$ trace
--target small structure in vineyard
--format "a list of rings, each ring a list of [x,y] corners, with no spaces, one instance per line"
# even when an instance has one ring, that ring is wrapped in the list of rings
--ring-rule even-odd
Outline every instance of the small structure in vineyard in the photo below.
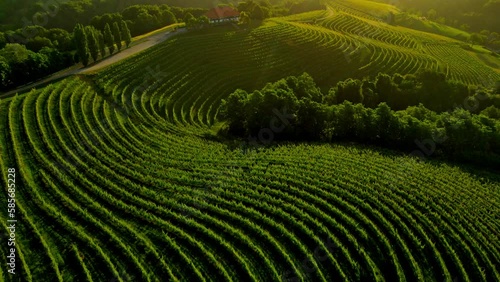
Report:
[[[223,6],[225,7],[217,7],[213,8],[206,13],[206,15],[209,19],[211,24],[216,23],[232,22],[236,22],[239,20],[240,12],[233,8],[228,6]]]

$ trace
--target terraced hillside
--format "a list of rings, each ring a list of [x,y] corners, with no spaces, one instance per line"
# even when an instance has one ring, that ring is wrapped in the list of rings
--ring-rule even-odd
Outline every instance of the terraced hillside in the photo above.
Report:
[[[220,100],[237,88],[249,90],[260,88],[267,82],[276,80],[288,75],[296,75],[306,72],[310,73],[317,83],[324,88],[332,87],[337,81],[352,77],[360,78],[381,73],[414,73],[421,69],[441,70],[451,78],[471,84],[480,84],[490,86],[500,79],[500,70],[489,67],[476,56],[461,48],[458,42],[441,36],[414,31],[359,16],[359,11],[350,12],[345,6],[331,5],[328,10],[297,15],[286,18],[268,20],[256,29],[248,30],[233,28],[196,32],[179,37],[133,59],[112,67],[107,71],[98,75],[99,84],[106,93],[112,91],[115,98],[122,100],[138,96],[155,105],[158,116],[163,119],[177,123],[203,126],[213,124]],[[136,84],[146,76],[137,74],[147,68],[154,85],[150,88],[141,87],[135,89]],[[490,57],[494,61],[500,62],[497,58]]]
[[[381,10],[387,5],[364,1],[360,3],[371,3],[374,14],[363,14],[360,10],[349,6],[352,1],[340,1],[329,6],[330,16],[322,19],[319,24],[347,36],[356,42],[354,46],[361,51],[356,53],[365,55],[361,60],[352,60],[357,63],[366,62],[366,66],[361,66],[356,74],[360,76],[369,74],[380,70],[376,68],[381,66],[390,72],[411,73],[421,68],[436,69],[445,72],[450,78],[470,84],[477,84],[490,85],[499,80],[500,69],[498,67],[492,68],[488,67],[471,52],[463,49],[464,43],[443,36],[412,30],[407,28],[389,25]],[[498,63],[498,58],[489,55]],[[388,15],[389,11],[384,14]]]
[[[4,281],[450,281],[500,281],[500,239],[500,181],[499,176],[435,162],[422,162],[394,153],[348,145],[288,144],[248,151],[217,140],[212,133],[221,100],[237,88],[253,89],[284,76],[308,72],[324,87],[347,76],[370,74],[379,71],[410,72],[423,68],[438,68],[442,65],[417,36],[387,26],[383,34],[360,35],[350,24],[362,26],[373,22],[347,10],[340,12],[333,10],[285,19],[270,19],[254,30],[217,29],[181,35],[132,58],[93,75],[74,76],[22,95],[0,101],[0,167],[4,188],[9,167],[16,169],[17,267],[15,277],[0,267],[0,275]],[[477,69],[460,72],[449,66],[449,73],[464,81],[481,82],[476,73],[498,74],[492,69],[477,63]],[[4,246],[0,251],[5,266],[8,249]],[[0,213],[2,225],[7,228],[7,214]],[[0,196],[0,203],[6,208],[8,198]],[[316,24],[300,22],[317,19]],[[429,35],[428,42],[439,42]],[[375,62],[369,65],[364,56]]]

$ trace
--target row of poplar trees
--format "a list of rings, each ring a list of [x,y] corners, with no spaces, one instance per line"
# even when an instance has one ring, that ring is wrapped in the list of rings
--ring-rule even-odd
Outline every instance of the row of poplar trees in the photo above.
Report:
[[[100,54],[102,58],[106,56],[106,47],[108,48],[110,56],[115,50],[115,44],[118,51],[122,49],[122,42],[123,40],[128,48],[131,42],[131,34],[126,22],[122,20],[120,23],[114,22],[111,27],[108,23],[105,26],[104,31],[97,30],[94,26],[84,26],[80,24],[77,24],[74,30],[74,40],[79,61],[86,67],[89,63],[91,57],[95,63]]]

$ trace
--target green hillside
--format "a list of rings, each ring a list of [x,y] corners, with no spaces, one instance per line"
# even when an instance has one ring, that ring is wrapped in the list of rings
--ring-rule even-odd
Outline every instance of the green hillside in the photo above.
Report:
[[[182,34],[133,57],[94,74],[73,76],[0,102],[0,163],[2,184],[7,184],[7,169],[16,168],[17,274],[12,277],[3,266],[0,275],[2,281],[197,281],[456,281],[500,281],[500,179],[498,175],[454,164],[435,161],[423,162],[400,153],[350,144],[275,144],[244,151],[239,145],[240,141],[222,139],[216,133],[221,100],[238,88],[253,90],[284,77],[308,72],[321,87],[326,89],[348,77],[360,78],[380,72],[407,74],[423,69],[443,70],[451,78],[467,83],[488,85],[500,79],[499,59],[466,51],[453,39],[389,25],[357,9],[335,2],[325,11],[265,20],[256,28],[219,27]],[[0,248],[4,266],[7,262],[8,248]],[[6,212],[0,214],[3,226],[8,228]],[[3,206],[7,207],[7,197],[0,197]]]

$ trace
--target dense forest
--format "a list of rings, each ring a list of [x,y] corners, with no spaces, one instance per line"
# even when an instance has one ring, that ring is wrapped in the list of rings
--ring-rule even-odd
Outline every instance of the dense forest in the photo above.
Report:
[[[270,139],[293,141],[316,141],[331,142],[348,140],[406,150],[414,150],[416,145],[420,147],[419,156],[423,157],[435,153],[462,160],[481,159],[500,164],[498,159],[500,144],[500,89],[498,85],[490,89],[471,87],[458,82],[446,80],[444,74],[431,71],[423,71],[415,75],[393,75],[379,74],[373,79],[358,80],[350,79],[340,82],[326,94],[322,93],[310,76],[306,73],[298,77],[288,77],[273,83],[269,83],[262,89],[249,93],[241,89],[234,92],[222,102],[221,118],[228,121],[228,133],[242,137],[255,136],[264,144]]]

